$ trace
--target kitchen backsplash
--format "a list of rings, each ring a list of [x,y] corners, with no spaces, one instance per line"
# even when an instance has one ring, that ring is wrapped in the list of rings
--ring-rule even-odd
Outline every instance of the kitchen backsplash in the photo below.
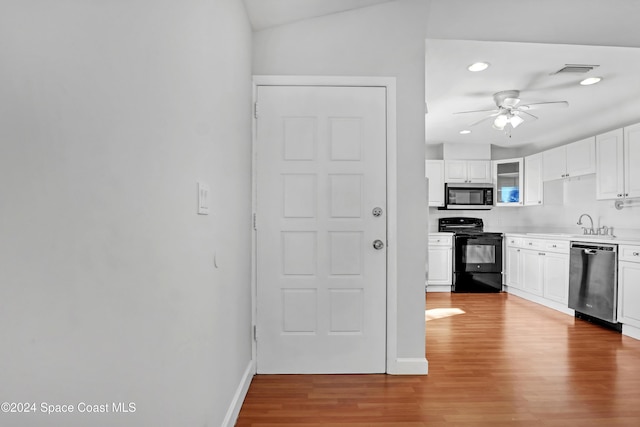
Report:
[[[594,227],[605,226],[614,227],[614,235],[619,237],[640,238],[640,198],[635,206],[627,206],[620,210],[615,209],[614,200],[601,201],[596,199],[596,187],[595,174],[567,180],[549,181],[544,184],[544,204],[540,206],[510,207],[495,207],[488,211],[465,210],[457,211],[446,211],[429,208],[429,232],[437,231],[438,223],[438,218],[459,216],[476,217],[483,219],[486,231],[514,232],[535,232],[582,233],[581,227],[576,224],[580,215],[587,212],[594,220]]]

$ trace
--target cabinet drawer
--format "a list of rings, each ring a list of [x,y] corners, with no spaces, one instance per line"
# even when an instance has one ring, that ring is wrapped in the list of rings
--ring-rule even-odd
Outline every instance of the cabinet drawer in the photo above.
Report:
[[[636,262],[640,263],[640,245],[619,245],[619,261],[625,261]]]
[[[429,246],[451,246],[452,244],[452,237],[450,236],[429,236],[428,241]]]
[[[519,237],[515,237],[507,236],[505,240],[507,246],[520,247],[524,246],[523,245],[523,238]]]
[[[544,244],[544,249],[549,252],[568,253],[569,251],[570,245],[570,241],[545,241]]]
[[[523,239],[523,247],[526,249],[544,249],[544,242],[543,240],[531,239],[527,238]]]

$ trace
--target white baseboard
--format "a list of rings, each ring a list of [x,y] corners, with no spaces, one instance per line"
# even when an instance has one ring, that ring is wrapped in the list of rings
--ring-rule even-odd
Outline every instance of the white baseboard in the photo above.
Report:
[[[387,373],[391,375],[428,375],[428,362],[426,358],[397,358],[394,362],[389,364]]]
[[[253,359],[248,365],[235,392],[234,397],[229,407],[222,424],[223,427],[233,427],[237,420],[242,405],[247,393],[255,372],[255,367]]]
[[[623,324],[622,327],[622,334],[626,336],[628,336],[637,340],[640,340],[640,328],[637,328],[633,326],[627,324]]]
[[[445,285],[438,285],[428,284],[426,287],[426,292],[451,292],[451,284]]]
[[[574,316],[574,310],[569,308],[564,304],[554,301],[547,299],[543,297],[531,294],[525,291],[524,291],[511,287],[506,286],[505,289],[508,293],[525,299],[539,304],[571,316]]]

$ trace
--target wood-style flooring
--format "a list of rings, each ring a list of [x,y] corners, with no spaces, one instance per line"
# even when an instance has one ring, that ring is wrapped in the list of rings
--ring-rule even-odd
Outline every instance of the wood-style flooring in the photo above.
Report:
[[[252,382],[236,425],[240,427],[264,427],[287,426],[312,427],[344,426],[351,427],[401,427],[564,426],[640,426],[640,342],[617,333],[508,294],[464,294],[428,293],[426,299],[426,353],[429,364],[429,376],[356,375],[257,375]]]

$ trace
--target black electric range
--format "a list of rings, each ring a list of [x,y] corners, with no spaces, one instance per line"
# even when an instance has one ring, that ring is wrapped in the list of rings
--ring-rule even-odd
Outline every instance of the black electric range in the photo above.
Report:
[[[438,232],[454,232],[453,257],[453,279],[452,292],[500,292],[502,288],[502,234],[494,232],[485,232],[482,218],[456,217],[439,219]]]

